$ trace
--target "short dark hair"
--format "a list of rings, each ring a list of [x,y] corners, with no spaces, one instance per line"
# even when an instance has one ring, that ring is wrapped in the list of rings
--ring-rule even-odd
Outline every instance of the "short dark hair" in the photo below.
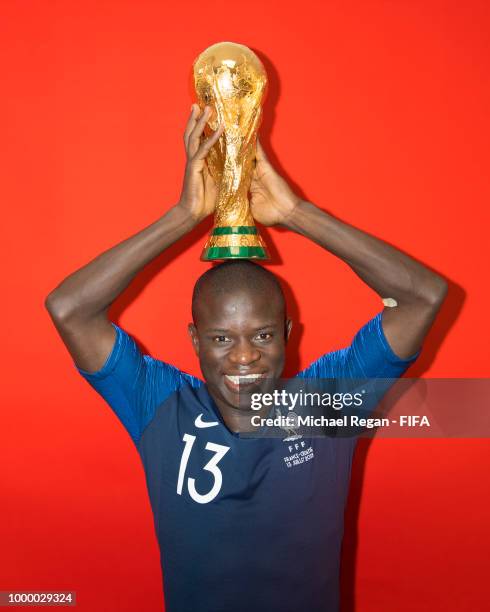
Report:
[[[233,290],[246,288],[257,291],[264,291],[264,290],[276,292],[280,300],[285,314],[285,298],[277,276],[259,264],[246,259],[237,259],[222,262],[209,269],[198,278],[195,284],[192,297],[192,316],[195,324],[196,320],[197,305],[202,292],[205,288],[216,293],[228,293]]]

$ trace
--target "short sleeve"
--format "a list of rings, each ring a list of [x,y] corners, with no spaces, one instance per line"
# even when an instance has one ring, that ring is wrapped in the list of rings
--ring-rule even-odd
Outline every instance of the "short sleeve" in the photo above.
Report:
[[[420,354],[420,350],[412,356],[406,359],[399,358],[391,348],[384,333],[381,322],[382,312],[380,312],[363,326],[355,335],[350,346],[340,350],[325,354],[315,361],[307,368],[298,374],[299,377],[310,378],[399,378],[417,358]]]
[[[186,382],[195,388],[201,384],[200,380],[179,370],[180,369],[142,353],[135,341],[127,332],[114,323],[112,323],[116,331],[116,339],[111,352],[101,369],[92,373],[86,371],[73,364],[80,374],[104,399],[121,421],[133,440],[137,444],[143,431],[152,419],[158,406],[171,394],[179,389]]]

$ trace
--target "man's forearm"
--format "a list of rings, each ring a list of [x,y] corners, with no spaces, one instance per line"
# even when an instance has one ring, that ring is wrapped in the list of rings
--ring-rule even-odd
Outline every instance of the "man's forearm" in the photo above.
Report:
[[[287,220],[286,227],[309,238],[347,263],[362,280],[383,298],[393,298],[400,304],[409,304],[415,301],[436,304],[444,297],[446,290],[446,282],[442,278],[400,251],[392,247],[381,240],[336,219],[309,202],[301,201]]]
[[[147,264],[195,226],[196,222],[184,209],[176,205],[158,220],[138,233],[99,255],[86,265],[70,275],[56,288],[50,293],[46,301],[46,305],[51,314],[59,318],[64,319],[74,316],[88,318],[99,314],[107,309],[110,305],[129,284],[136,274]]]

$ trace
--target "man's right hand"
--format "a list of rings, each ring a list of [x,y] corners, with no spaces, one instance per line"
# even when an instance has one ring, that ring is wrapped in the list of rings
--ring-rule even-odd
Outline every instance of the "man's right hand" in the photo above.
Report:
[[[193,105],[191,116],[188,121],[184,137],[187,159],[184,183],[180,201],[152,224],[104,252],[62,281],[46,298],[46,307],[62,339],[78,367],[90,372],[98,371],[105,363],[114,345],[116,333],[108,317],[109,307],[140,271],[151,261],[193,228],[195,224],[214,210],[216,195],[216,187],[205,166],[206,155],[222,133],[222,127],[201,143],[201,136],[212,109],[200,114],[197,105]]]
[[[207,105],[200,114],[198,105],[193,103],[190,116],[184,132],[184,142],[187,159],[182,191],[178,206],[182,208],[198,223],[214,211],[217,193],[216,185],[207,168],[205,160],[208,153],[212,147],[218,140],[224,129],[223,122],[210,137],[203,139],[203,135],[205,126],[213,110]]]

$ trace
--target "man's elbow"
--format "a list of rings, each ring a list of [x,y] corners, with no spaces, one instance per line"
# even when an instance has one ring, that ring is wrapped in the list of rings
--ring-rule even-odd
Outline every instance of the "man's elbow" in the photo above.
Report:
[[[53,320],[62,322],[68,319],[71,315],[72,309],[65,299],[61,298],[56,292],[56,289],[47,295],[44,302],[45,307]]]
[[[440,309],[448,293],[448,284],[446,280],[440,276],[434,275],[429,286],[423,294],[423,299],[425,303],[436,311]]]

